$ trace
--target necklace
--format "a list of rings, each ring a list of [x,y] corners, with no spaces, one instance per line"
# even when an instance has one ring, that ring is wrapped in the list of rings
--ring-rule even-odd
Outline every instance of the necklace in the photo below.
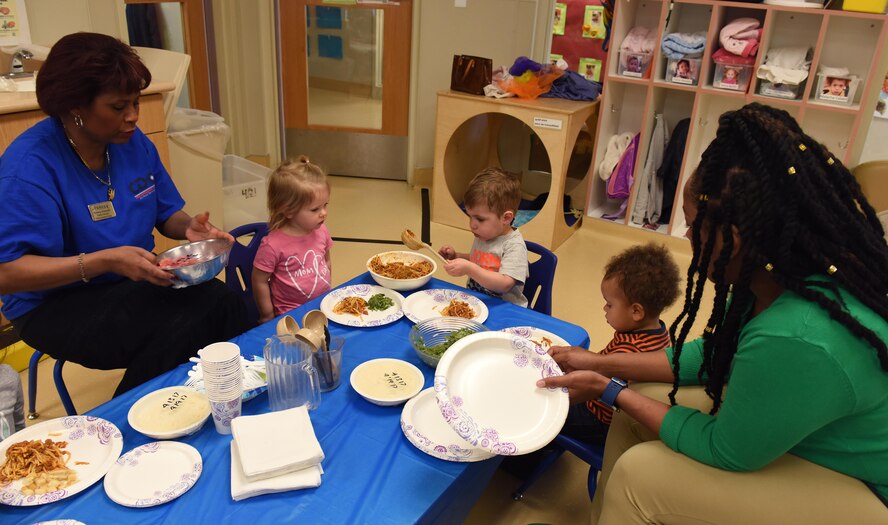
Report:
[[[80,153],[75,143],[71,137],[67,135],[67,129],[66,131],[66,136],[75,153],[85,167],[94,177],[94,178],[107,187],[107,193],[108,201],[112,201],[115,195],[115,191],[112,185],[111,175],[110,154],[107,145],[105,148],[105,152],[106,164],[108,172],[108,180],[106,181],[101,178],[90,167]]]

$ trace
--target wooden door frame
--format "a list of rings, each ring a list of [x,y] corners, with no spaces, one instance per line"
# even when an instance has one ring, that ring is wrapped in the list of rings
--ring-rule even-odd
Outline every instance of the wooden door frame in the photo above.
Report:
[[[206,16],[203,0],[123,0],[127,4],[177,3],[181,5],[183,32],[185,51],[192,58],[188,72],[188,89],[191,108],[210,111],[213,109],[210,82],[208,48],[206,30]]]
[[[346,6],[326,3],[322,0],[280,0],[280,42],[283,114],[285,127],[292,128],[341,131],[404,136],[408,135],[408,125],[410,85],[410,53],[413,1],[401,0],[400,4],[359,4]],[[347,7],[351,9],[380,9],[384,12],[383,33],[383,92],[382,127],[377,129],[308,124],[308,88],[307,77],[297,73],[307,71],[306,28],[306,6]]]

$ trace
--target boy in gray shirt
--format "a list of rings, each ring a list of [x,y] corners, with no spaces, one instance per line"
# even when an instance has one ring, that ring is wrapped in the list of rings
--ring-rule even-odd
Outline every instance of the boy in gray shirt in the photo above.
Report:
[[[450,276],[468,276],[468,288],[526,307],[528,302],[523,293],[524,284],[529,274],[526,244],[519,230],[511,226],[521,199],[520,183],[517,178],[497,168],[487,168],[476,175],[469,184],[463,199],[470,222],[470,229],[475,237],[470,253],[457,253],[451,245],[443,245],[438,252],[448,261],[443,268]]]

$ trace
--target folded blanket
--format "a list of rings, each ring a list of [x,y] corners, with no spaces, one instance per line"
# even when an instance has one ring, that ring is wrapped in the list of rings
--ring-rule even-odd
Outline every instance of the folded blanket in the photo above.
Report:
[[[695,33],[671,33],[664,35],[661,43],[661,47],[665,56],[670,59],[695,58],[701,57],[705,49],[706,39],[706,32],[699,32]]]
[[[723,48],[719,48],[712,56],[712,58],[715,63],[729,65],[754,65],[755,61],[754,57],[744,57],[730,53]]]
[[[656,43],[656,33],[645,27],[641,26],[636,26],[631,29],[624,38],[620,47],[620,60],[625,68],[628,64],[628,58],[630,54],[648,53],[649,54],[653,53]]]
[[[761,35],[760,23],[757,19],[744,17],[733,20],[723,27],[720,32],[719,37],[720,42],[727,51],[736,55],[746,57],[755,56],[758,48]]]
[[[764,63],[757,70],[757,77],[775,84],[781,84],[798,85],[807,78],[813,53],[810,47],[798,46],[800,47],[791,46],[780,48],[772,48],[768,50]]]

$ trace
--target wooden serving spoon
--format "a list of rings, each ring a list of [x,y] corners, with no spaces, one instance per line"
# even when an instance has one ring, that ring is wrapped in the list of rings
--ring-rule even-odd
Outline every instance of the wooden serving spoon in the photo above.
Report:
[[[429,245],[416,238],[415,234],[409,229],[405,229],[401,235],[401,239],[404,245],[413,250],[420,250],[424,248],[432,252],[442,263],[446,264],[448,261]]]
[[[277,335],[295,335],[299,328],[298,324],[294,318],[288,315],[284,315],[278,322],[276,326],[276,331]]]

